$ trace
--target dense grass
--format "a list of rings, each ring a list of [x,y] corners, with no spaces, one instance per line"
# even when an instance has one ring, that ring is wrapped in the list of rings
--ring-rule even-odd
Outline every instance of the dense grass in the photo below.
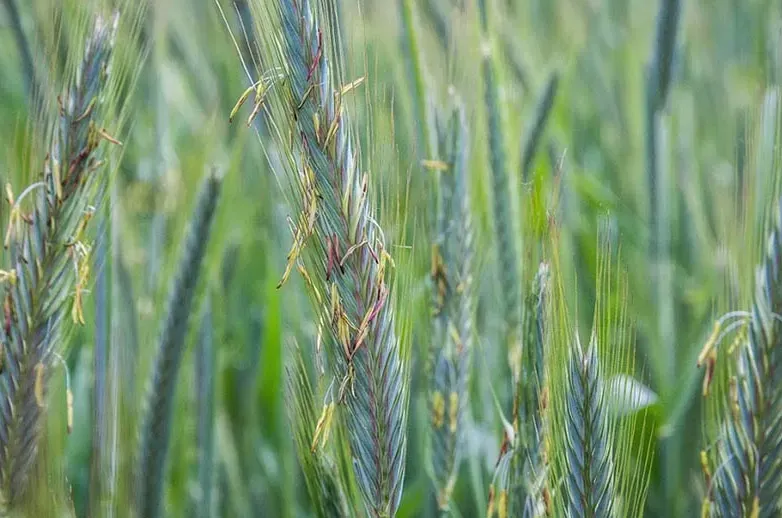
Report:
[[[8,186],[0,203],[2,319],[0,334],[0,516],[422,516],[777,516],[781,511],[779,396],[780,215],[780,4],[766,0],[398,0],[122,0],[2,0],[0,8],[0,178]]]

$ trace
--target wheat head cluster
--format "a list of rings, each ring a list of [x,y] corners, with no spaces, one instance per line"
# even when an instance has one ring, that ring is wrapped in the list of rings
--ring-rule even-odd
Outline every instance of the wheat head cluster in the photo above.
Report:
[[[0,231],[0,517],[157,517],[576,518],[665,517],[770,518],[782,516],[782,7],[766,0],[61,0],[2,0],[0,8]]]

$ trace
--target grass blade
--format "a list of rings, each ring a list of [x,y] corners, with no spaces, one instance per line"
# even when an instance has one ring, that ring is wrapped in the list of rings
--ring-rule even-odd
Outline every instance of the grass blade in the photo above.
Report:
[[[11,22],[11,25],[19,52],[25,81],[30,102],[34,101],[37,95],[42,94],[38,85],[35,64],[33,58],[33,52],[28,39],[25,34],[18,7],[15,0],[2,0]]]
[[[522,181],[525,183],[529,181],[533,162],[548,120],[552,110],[558,89],[559,81],[559,74],[555,72],[550,75],[542,96],[536,108],[534,123],[528,131],[522,149],[521,167],[522,173]]]

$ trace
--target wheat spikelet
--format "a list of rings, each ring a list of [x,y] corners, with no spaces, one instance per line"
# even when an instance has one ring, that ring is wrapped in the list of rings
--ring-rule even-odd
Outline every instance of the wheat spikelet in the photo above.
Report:
[[[136,511],[140,517],[154,518],[160,515],[161,499],[164,483],[164,473],[169,441],[175,388],[178,373],[184,351],[187,325],[201,267],[208,243],[211,224],[214,216],[222,181],[216,172],[211,172],[205,180],[191,219],[178,269],[170,290],[166,311],[158,344],[141,432],[140,447],[137,469],[137,504]]]
[[[431,452],[432,474],[440,510],[449,510],[452,490],[455,484],[463,452],[469,398],[467,389],[471,363],[473,326],[472,261],[473,253],[469,185],[467,166],[468,153],[467,130],[462,107],[454,108],[448,127],[440,131],[440,147],[446,169],[440,173],[439,198],[439,212],[436,241],[433,247],[432,277],[434,288],[434,321],[433,338],[430,351],[431,361],[429,405],[431,424]]]
[[[5,274],[4,323],[0,330],[0,341],[5,352],[4,367],[0,381],[0,500],[7,499],[12,507],[22,498],[27,482],[27,475],[36,457],[46,393],[46,384],[57,348],[61,346],[67,332],[69,319],[82,323],[81,298],[89,269],[89,246],[82,242],[84,227],[92,212],[90,206],[105,190],[107,175],[103,169],[99,148],[104,138],[112,139],[99,127],[102,90],[106,81],[118,17],[109,20],[98,18],[88,39],[75,81],[60,100],[59,112],[43,174],[43,181],[31,186],[15,200],[6,237],[11,266]],[[32,199],[32,213],[24,215],[23,198]]]
[[[313,504],[317,518],[340,518],[348,515],[344,490],[341,485],[332,461],[324,451],[328,438],[334,406],[334,402],[328,395],[321,417],[317,415],[315,398],[307,369],[300,351],[296,350],[294,365],[288,369],[287,384],[287,392],[293,404],[290,406],[289,417],[294,427],[294,438],[306,485]]]
[[[596,344],[592,341],[585,352],[576,336],[569,367],[566,430],[568,446],[566,454],[570,467],[565,484],[568,498],[567,515],[574,518],[581,517],[612,517],[614,499],[613,467],[611,456],[612,445],[609,438],[607,418],[605,408],[606,404],[601,380]]]

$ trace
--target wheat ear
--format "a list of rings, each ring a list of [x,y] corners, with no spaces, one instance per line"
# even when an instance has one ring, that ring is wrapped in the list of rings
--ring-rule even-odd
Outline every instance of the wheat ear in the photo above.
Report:
[[[489,152],[493,198],[494,226],[497,246],[499,275],[502,287],[504,316],[507,332],[505,345],[510,349],[517,347],[520,333],[521,310],[521,284],[518,235],[515,229],[515,221],[510,174],[507,161],[503,120],[495,62],[489,31],[489,21],[488,0],[479,0],[479,6],[482,34],[484,39],[483,46],[482,68],[484,87],[484,98],[487,116]]]
[[[533,518],[539,516],[546,508],[545,496],[548,495],[546,454],[544,450],[545,419],[548,405],[545,387],[545,361],[546,298],[549,287],[549,269],[547,263],[541,263],[524,302],[522,324],[522,351],[520,374],[514,388],[513,422],[507,423],[500,458],[496,466],[490,491],[490,501],[489,518],[495,512],[500,516],[516,516],[522,518]]]
[[[288,172],[296,207],[302,213],[295,227],[294,246],[289,256],[288,271],[296,264],[299,253],[303,250],[307,266],[300,265],[319,311],[325,333],[324,338],[335,376],[341,415],[346,425],[356,479],[369,515],[373,517],[393,517],[399,505],[405,469],[408,386],[406,364],[401,358],[387,277],[393,262],[385,247],[383,235],[371,206],[368,175],[362,171],[359,153],[352,136],[344,98],[356,84],[341,85],[339,61],[339,47],[332,23],[321,24],[334,9],[331,1],[315,3],[308,0],[278,0],[275,11],[281,21],[281,35],[267,46],[270,52],[283,52],[278,58],[286,72],[284,81],[277,84],[280,94],[274,123],[279,126],[294,121],[288,139],[282,138],[282,146],[288,146]]]
[[[139,457],[137,467],[137,504],[136,511],[140,517],[155,518],[160,515],[164,481],[164,473],[171,428],[175,386],[184,351],[188,320],[197,285],[198,277],[208,244],[211,224],[213,220],[222,182],[216,172],[211,172],[205,180],[197,201],[190,223],[178,269],[170,290],[165,316],[158,344],[141,432]]]
[[[779,204],[774,227],[769,236],[765,260],[756,273],[755,294],[751,312],[745,318],[744,329],[738,336],[739,343],[730,379],[730,388],[723,408],[722,421],[719,426],[717,463],[709,489],[709,498],[712,502],[712,515],[722,517],[765,517],[778,516],[782,509],[779,496],[782,489],[782,468],[779,461],[779,452],[782,445],[782,421],[779,417],[782,412],[782,324],[779,319],[782,312],[782,204]]]
[[[569,517],[611,517],[614,501],[613,468],[611,454],[613,447],[609,438],[607,417],[605,409],[606,405],[602,383],[596,345],[593,340],[585,352],[576,336],[567,376],[568,382],[567,414],[566,419],[567,457],[570,467],[565,483],[568,500],[567,508]]]
[[[531,126],[529,129],[522,147],[521,161],[522,181],[526,183],[530,180],[534,159],[554,105],[559,83],[559,73],[553,72],[549,77],[542,95],[536,108],[535,117]]]
[[[604,233],[599,246],[596,289],[591,336],[587,347],[582,347],[578,334],[571,322],[560,262],[556,252],[551,256],[551,282],[547,307],[545,388],[550,409],[546,412],[543,455],[548,459],[542,496],[547,514],[554,516],[599,518],[642,516],[648,485],[648,476],[654,436],[647,420],[648,400],[638,395],[647,390],[635,376],[633,324],[627,316],[628,293],[624,270],[619,268],[615,277],[612,271],[615,263],[608,245],[608,234]]]
[[[516,444],[510,481],[509,504],[514,511],[514,516],[534,517],[545,504],[544,497],[547,469],[544,448],[545,420],[548,405],[545,387],[545,321],[546,317],[545,308],[549,279],[549,272],[547,263],[541,263],[524,302],[522,324],[522,352],[520,376],[515,388],[514,417],[514,425],[516,436]]]
[[[107,177],[98,149],[104,137],[113,140],[99,126],[102,94],[107,77],[117,23],[117,16],[110,20],[98,18],[89,37],[75,80],[59,102],[59,112],[43,174],[43,180],[30,186],[15,200],[7,188],[12,208],[6,239],[10,260],[9,270],[2,272],[6,285],[3,301],[4,322],[0,329],[0,342],[4,353],[0,380],[0,502],[4,499],[13,507],[22,497],[27,484],[27,475],[36,457],[45,407],[46,385],[56,353],[66,336],[70,318],[82,324],[81,301],[89,270],[89,246],[82,242],[84,227],[92,213],[91,204],[96,202],[96,195],[104,194]],[[31,213],[24,214],[23,203],[32,198]],[[67,310],[72,299],[71,316]]]
[[[468,402],[468,387],[472,349],[473,316],[472,269],[473,251],[469,184],[470,180],[467,167],[469,143],[463,108],[457,105],[446,127],[440,131],[440,155],[444,157],[445,170],[440,172],[439,193],[439,210],[436,241],[432,251],[432,277],[434,289],[434,309],[433,338],[430,351],[431,359],[429,410],[431,421],[431,452],[432,473],[439,509],[448,511],[463,452]]]

